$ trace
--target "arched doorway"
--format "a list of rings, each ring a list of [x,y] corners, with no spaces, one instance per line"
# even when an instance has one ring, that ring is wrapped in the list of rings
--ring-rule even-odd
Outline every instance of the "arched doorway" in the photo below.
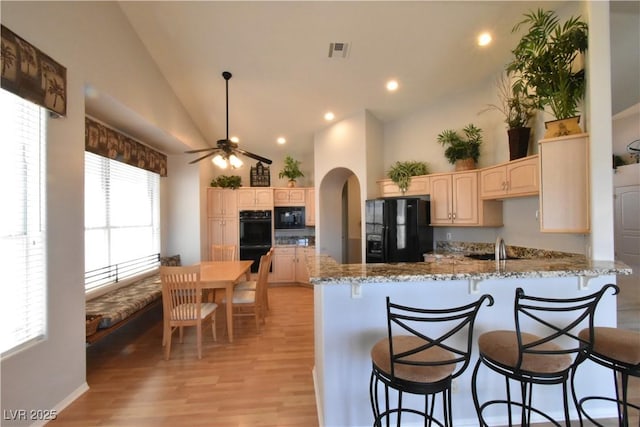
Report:
[[[336,168],[329,171],[322,179],[318,188],[319,216],[319,222],[316,226],[316,243],[322,253],[329,255],[339,263],[362,263],[362,218],[364,206],[361,196],[360,180],[349,168]]]

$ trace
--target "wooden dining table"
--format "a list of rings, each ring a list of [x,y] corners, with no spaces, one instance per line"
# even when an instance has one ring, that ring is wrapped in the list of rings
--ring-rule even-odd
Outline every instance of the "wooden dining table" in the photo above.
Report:
[[[199,263],[200,267],[200,278],[203,289],[225,289],[226,311],[226,319],[228,336],[229,342],[233,342],[233,290],[236,283],[244,276],[246,280],[250,280],[251,276],[250,268],[254,261],[250,260],[240,260],[238,261],[203,261]]]

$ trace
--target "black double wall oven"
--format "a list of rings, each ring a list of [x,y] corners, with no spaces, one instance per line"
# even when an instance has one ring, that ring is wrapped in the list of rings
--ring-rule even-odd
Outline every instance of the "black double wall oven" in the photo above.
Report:
[[[260,257],[268,252],[272,244],[272,210],[241,210],[239,213],[239,247],[241,260],[253,260],[254,262],[251,267],[251,272],[258,272]]]

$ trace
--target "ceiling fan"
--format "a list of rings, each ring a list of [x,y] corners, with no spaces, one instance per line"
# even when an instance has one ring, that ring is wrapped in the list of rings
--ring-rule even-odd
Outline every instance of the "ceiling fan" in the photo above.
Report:
[[[224,71],[221,76],[225,79],[226,89],[226,138],[218,140],[215,147],[185,151],[188,154],[211,151],[207,154],[188,163],[191,164],[198,162],[214,155],[213,163],[222,168],[226,168],[229,164],[233,169],[242,166],[242,162],[235,154],[240,154],[246,156],[267,164],[271,164],[272,160],[266,158],[244,150],[238,147],[238,143],[229,139],[229,108],[228,95],[229,91],[228,86],[232,75],[229,71]]]

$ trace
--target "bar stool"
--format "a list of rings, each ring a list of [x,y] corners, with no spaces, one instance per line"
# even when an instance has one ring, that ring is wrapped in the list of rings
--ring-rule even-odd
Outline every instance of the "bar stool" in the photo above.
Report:
[[[629,377],[640,377],[640,333],[623,329],[608,327],[595,327],[591,329],[586,328],[579,332],[579,337],[592,343],[591,348],[586,347],[581,356],[584,360],[590,360],[613,371],[616,399],[600,396],[590,396],[584,397],[578,401],[574,384],[576,369],[572,371],[572,390],[575,404],[579,411],[580,422],[582,426],[582,415],[598,426],[603,426],[588,414],[584,407],[585,402],[593,400],[602,400],[616,403],[618,413],[619,425],[627,427],[629,423],[629,407],[640,411],[640,406],[628,402],[628,383]],[[618,373],[621,378],[621,384],[618,383]]]
[[[388,337],[377,342],[371,350],[372,368],[370,383],[370,396],[374,419],[374,426],[380,427],[383,419],[389,424],[392,414],[396,414],[397,426],[401,426],[401,416],[404,411],[422,416],[426,425],[452,426],[451,397],[451,388],[452,380],[460,375],[469,364],[472,346],[473,325],[479,309],[484,301],[488,300],[488,306],[493,305],[493,298],[489,295],[483,295],[479,300],[467,305],[444,309],[424,309],[393,304],[386,297]],[[402,392],[424,396],[425,402],[424,411],[410,408],[402,408]],[[433,417],[437,393],[442,393],[442,401],[444,416],[443,423]],[[389,388],[395,389],[398,393],[398,408],[389,409]],[[384,411],[380,412],[378,384],[384,384],[384,392],[385,406]]]
[[[579,328],[583,328],[584,322],[592,326],[594,314],[598,303],[606,291],[612,287],[615,295],[620,291],[616,285],[608,284],[597,292],[583,297],[562,299],[527,296],[522,288],[516,289],[514,306],[515,316],[515,331],[497,330],[484,333],[478,337],[479,357],[472,375],[472,394],[480,425],[487,426],[482,413],[488,406],[503,405],[507,406],[508,424],[513,425],[512,406],[521,407],[521,412],[518,423],[523,426],[529,426],[531,422],[531,414],[535,413],[557,426],[562,425],[532,405],[532,397],[533,385],[562,385],[565,425],[569,427],[570,423],[567,388],[569,375],[576,364],[583,360],[578,356],[590,342],[577,336]],[[495,399],[480,404],[477,388],[477,376],[481,365],[505,377],[506,400]],[[522,402],[518,402],[511,399],[510,380],[519,382]],[[523,332],[520,326],[526,321],[539,332],[535,334]],[[557,316],[558,321],[549,319],[550,315]]]

